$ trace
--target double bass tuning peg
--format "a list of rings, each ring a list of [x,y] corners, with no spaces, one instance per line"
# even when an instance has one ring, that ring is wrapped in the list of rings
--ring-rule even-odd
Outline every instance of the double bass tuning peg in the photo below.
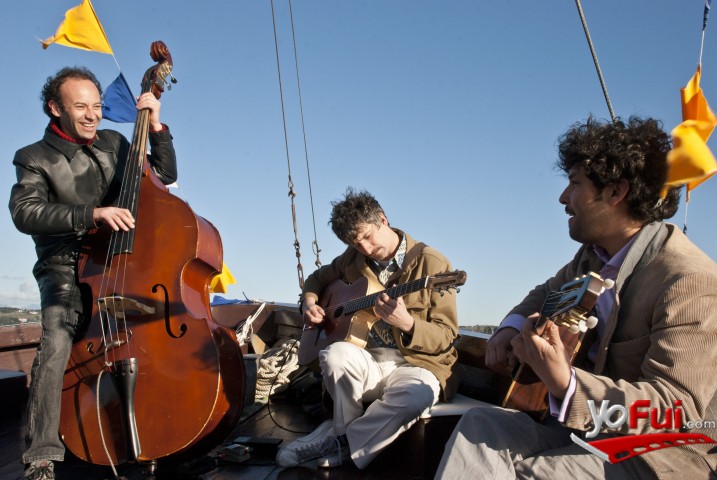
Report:
[[[167,90],[171,90],[172,86],[171,84],[176,84],[177,83],[177,79],[171,75],[171,72],[169,75],[171,83],[170,85],[170,83],[165,80],[164,81],[164,86],[165,86]]]

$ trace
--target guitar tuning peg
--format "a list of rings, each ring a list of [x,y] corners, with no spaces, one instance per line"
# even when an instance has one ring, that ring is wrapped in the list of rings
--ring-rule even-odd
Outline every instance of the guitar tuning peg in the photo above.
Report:
[[[615,284],[614,280],[610,279],[606,279],[605,281],[604,279],[603,285],[605,289],[609,289],[613,288]]]
[[[575,324],[571,324],[573,325],[570,325],[569,330],[571,333],[576,334],[580,332],[579,326]]]
[[[584,320],[580,320],[578,327],[579,332],[583,333],[587,331],[588,330],[588,326],[587,326],[585,321]]]
[[[589,316],[585,321],[587,328],[591,329],[595,327],[598,323],[598,321],[597,317],[593,316]]]

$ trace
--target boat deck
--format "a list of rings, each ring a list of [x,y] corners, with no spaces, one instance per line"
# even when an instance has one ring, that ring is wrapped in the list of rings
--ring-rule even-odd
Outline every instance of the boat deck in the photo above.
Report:
[[[459,416],[454,415],[420,420],[391,445],[365,470],[360,470],[352,464],[331,469],[318,468],[315,461],[292,468],[281,468],[275,464],[276,444],[266,447],[267,438],[287,442],[307,434],[328,416],[328,411],[322,407],[308,409],[290,396],[273,395],[268,403],[257,402],[244,408],[236,426],[225,442],[204,456],[185,463],[159,461],[156,479],[187,480],[224,480],[228,479],[269,480],[348,479],[385,480],[432,479],[446,442]],[[27,324],[0,328],[0,480],[20,479],[24,467],[21,458],[24,448],[24,439],[28,375],[41,332],[40,324]],[[469,397],[490,401],[496,390],[496,379],[481,368],[487,335],[462,331],[459,343],[459,373],[463,381],[459,392]],[[270,313],[268,307],[256,321],[252,342],[271,344],[271,340],[284,335],[295,336],[299,330],[278,306],[279,313]],[[116,478],[110,466],[92,465],[68,455],[65,461],[56,464],[56,479],[61,480],[110,480]],[[232,327],[256,310],[256,305],[240,305],[213,309],[214,320]],[[232,443],[239,437],[248,437],[255,442],[248,459],[232,463],[221,457],[221,448]],[[128,480],[152,479],[146,464],[126,464],[117,467],[118,477]]]
[[[384,480],[394,479],[398,480],[423,478],[422,473],[416,474],[406,470],[404,463],[391,461],[390,451],[363,471],[350,464],[332,469],[317,468],[315,460],[299,467],[283,469],[275,464],[273,451],[263,452],[261,448],[253,450],[248,460],[240,463],[227,462],[218,458],[219,447],[206,456],[182,465],[162,465],[158,468],[156,478],[177,480],[190,479],[217,480],[239,479],[246,480],[269,480],[348,479]],[[310,432],[317,425],[317,421],[304,414],[300,406],[292,402],[279,401],[248,408],[252,412],[242,418],[228,440],[232,440],[238,437],[277,438],[286,442]],[[21,459],[24,441],[24,410],[22,415],[0,420],[0,479],[11,480],[20,478],[23,470]],[[91,465],[74,458],[66,458],[66,462],[56,463],[56,475],[58,480],[95,480],[114,479],[111,467]],[[134,465],[117,466],[118,475],[127,480],[150,479],[146,465]]]

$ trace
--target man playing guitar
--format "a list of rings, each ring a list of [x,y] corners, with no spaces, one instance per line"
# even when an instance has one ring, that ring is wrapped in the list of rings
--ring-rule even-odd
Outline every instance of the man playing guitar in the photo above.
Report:
[[[546,282],[535,287],[506,317],[487,345],[486,365],[500,371],[514,362],[513,356],[530,366],[549,391],[550,413],[542,424],[535,421],[524,412],[487,405],[470,410],[462,417],[446,447],[436,479],[475,478],[565,479],[604,478],[708,478],[717,470],[717,461],[708,444],[683,445],[630,458],[621,463],[607,463],[572,440],[571,433],[585,435],[591,430],[606,438],[661,433],[662,426],[651,421],[596,424],[590,408],[594,403],[627,406],[642,401],[654,407],[654,418],[664,419],[678,403],[685,422],[713,419],[717,406],[717,381],[714,372],[717,367],[717,265],[674,225],[662,221],[677,213],[679,194],[674,188],[661,195],[667,174],[670,143],[658,120],[633,117],[626,121],[601,122],[591,117],[584,123],[576,124],[560,138],[558,167],[567,174],[568,185],[558,199],[568,215],[569,236],[582,245],[573,259]],[[535,319],[550,292],[592,270],[615,285],[597,298],[595,338],[584,346],[586,357],[572,365],[556,324],[548,322],[536,329]],[[714,437],[716,430],[707,426],[700,433]]]
[[[319,362],[327,391],[333,400],[333,419],[322,423],[314,432],[283,447],[277,455],[277,463],[287,468],[316,458],[320,467],[334,467],[351,461],[362,470],[392,441],[415,422],[422,412],[440,399],[450,400],[456,388],[452,367],[458,355],[454,347],[458,326],[454,292],[423,289],[395,299],[383,292],[377,296],[373,311],[380,320],[372,325],[365,349],[346,341],[335,342],[319,352]],[[450,262],[438,251],[417,242],[407,234],[391,227],[381,206],[371,194],[348,188],[344,200],[334,202],[330,223],[334,232],[348,247],[345,252],[306,278],[301,307],[307,327],[321,328],[326,312],[317,302],[324,288],[338,280],[351,284],[363,278],[386,287],[451,270]],[[363,403],[371,403],[364,413]]]

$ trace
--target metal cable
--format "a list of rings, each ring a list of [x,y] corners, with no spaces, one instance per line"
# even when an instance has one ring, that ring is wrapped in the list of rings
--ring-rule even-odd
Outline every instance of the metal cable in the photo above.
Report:
[[[576,0],[576,4],[591,53],[607,105],[612,121],[615,122],[616,118],[612,106],[606,86],[603,77],[591,38],[581,5],[580,0]]]
[[[294,200],[295,194],[291,171],[290,159],[284,102],[283,90],[281,76],[280,64],[274,6],[274,1],[271,0],[271,7],[276,58],[281,105],[286,157],[287,160],[289,196],[291,200],[291,205],[293,224],[295,239],[294,244],[297,261],[297,273],[300,288],[303,290],[304,284],[303,267],[300,260],[301,257],[296,215],[296,210]]]
[[[289,1],[293,45],[299,103],[304,145],[305,159],[307,175],[310,200],[312,220],[314,236],[314,240],[312,244],[313,250],[316,257],[315,264],[317,268],[321,267],[321,263],[319,255],[320,251],[317,238],[312,189],[306,134],[303,110],[303,103],[301,89],[296,41],[293,15],[292,0]]]

